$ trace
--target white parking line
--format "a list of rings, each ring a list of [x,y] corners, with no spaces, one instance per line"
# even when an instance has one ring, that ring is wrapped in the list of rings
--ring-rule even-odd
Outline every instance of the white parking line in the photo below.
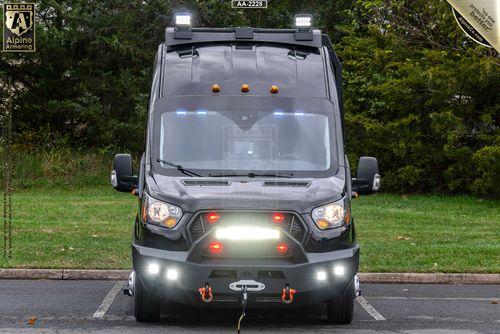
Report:
[[[441,300],[445,301],[456,300],[461,301],[459,300],[468,301],[483,301],[500,300],[500,297],[483,298],[475,297],[409,297],[389,296],[371,296],[370,299],[377,299],[398,300]]]
[[[368,302],[364,297],[360,296],[359,295],[356,299],[359,304],[367,311],[367,313],[377,321],[384,321],[386,320],[384,316],[383,316],[370,304]]]
[[[98,309],[97,309],[93,315],[93,318],[102,318],[105,314],[113,302],[117,294],[123,287],[124,286],[124,282],[120,281],[115,284],[105,297]]]

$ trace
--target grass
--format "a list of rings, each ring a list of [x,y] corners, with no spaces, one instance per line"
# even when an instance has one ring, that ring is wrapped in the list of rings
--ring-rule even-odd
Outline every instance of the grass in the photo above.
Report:
[[[424,195],[404,196],[385,194],[360,197],[352,203],[359,241],[361,245],[361,261],[360,270],[364,272],[481,272],[500,273],[500,207],[498,201],[490,201],[464,196],[446,196]],[[108,185],[70,189],[49,188],[38,190],[21,190],[15,193],[13,199],[14,218],[13,227],[13,257],[9,261],[0,257],[0,268],[131,268],[130,243],[137,198],[113,191]]]
[[[118,193],[108,186],[97,186],[72,190],[68,189],[59,189],[23,190],[13,194],[13,228],[12,233],[13,255],[11,260],[0,259],[0,267],[55,268],[129,268],[131,264],[130,242],[136,206],[135,197]]]
[[[500,272],[500,201],[489,201],[466,196],[417,195],[409,196],[379,194],[362,197],[354,201],[353,209],[361,250],[361,258],[360,271],[367,272],[463,272],[496,273]]]

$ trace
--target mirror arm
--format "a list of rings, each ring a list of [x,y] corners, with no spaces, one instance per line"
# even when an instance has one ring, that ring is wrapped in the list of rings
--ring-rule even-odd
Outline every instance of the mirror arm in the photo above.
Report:
[[[370,181],[366,179],[362,179],[352,178],[352,191],[359,193],[364,191],[362,190],[368,190],[369,184],[370,186]]]

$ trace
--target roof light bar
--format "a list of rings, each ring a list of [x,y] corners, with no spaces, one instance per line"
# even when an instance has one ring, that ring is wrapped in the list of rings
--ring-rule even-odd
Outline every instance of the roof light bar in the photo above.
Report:
[[[176,13],[174,16],[174,21],[176,26],[180,27],[184,27],[184,28],[193,26],[192,25],[192,14],[190,13]]]
[[[311,14],[298,14],[294,16],[294,24],[295,28],[300,29],[310,29],[312,26],[312,20],[313,18]]]

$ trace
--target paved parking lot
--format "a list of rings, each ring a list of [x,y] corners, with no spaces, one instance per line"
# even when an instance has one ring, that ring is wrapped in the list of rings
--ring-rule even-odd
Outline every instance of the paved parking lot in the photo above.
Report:
[[[362,284],[363,297],[357,300],[355,307],[355,319],[350,326],[332,326],[325,321],[324,307],[320,305],[306,309],[274,310],[249,310],[242,326],[242,333],[301,333],[305,332],[372,333],[500,333],[500,304],[500,286],[456,285],[440,285]],[[133,299],[122,294],[121,287],[124,282],[96,281],[0,280],[0,333],[71,333],[75,332],[96,333],[186,333],[190,332],[207,333],[234,333],[239,311],[215,310],[201,312],[187,307],[166,305],[161,321],[154,324],[137,324],[133,317]]]

